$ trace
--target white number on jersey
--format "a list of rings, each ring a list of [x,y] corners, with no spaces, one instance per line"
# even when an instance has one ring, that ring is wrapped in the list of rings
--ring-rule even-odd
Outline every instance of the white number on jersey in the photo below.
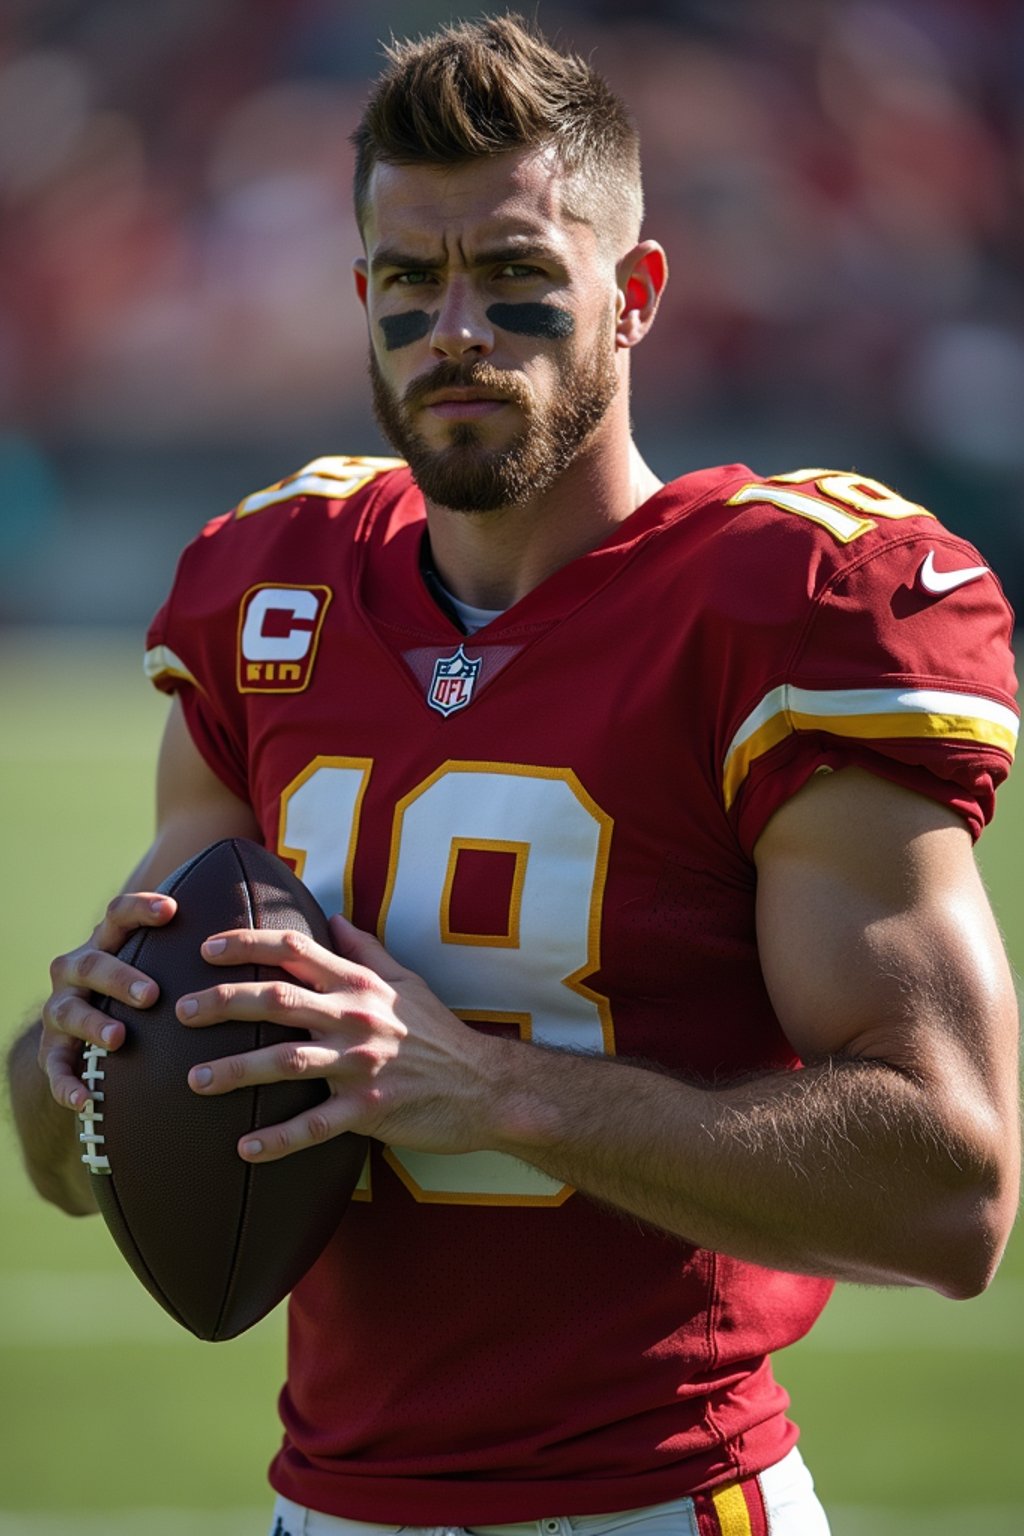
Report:
[[[795,514],[827,528],[840,543],[850,543],[877,525],[874,518],[897,519],[934,516],[925,507],[908,501],[878,480],[849,473],[818,469],[803,469],[769,477],[769,483],[753,482],[743,486],[728,500],[727,505],[766,503]],[[785,487],[789,484],[801,484],[812,480],[828,502]]]
[[[598,969],[601,908],[612,824],[569,770],[501,764],[450,762],[409,793],[396,807],[386,890],[378,927],[382,941],[401,963],[418,972],[453,1011],[468,1019],[512,1024],[523,1038],[561,1048],[612,1054],[614,1041],[608,1001],[587,986],[584,979]],[[282,794],[279,851],[295,861],[298,873],[326,911],[352,910],[352,872],[362,800],[373,765],[366,759],[317,757]],[[572,1191],[518,1160],[493,1152],[442,1156],[389,1147],[385,1157],[417,1200],[449,1203],[548,1205],[561,1203]],[[487,935],[460,933],[449,912],[459,854],[466,850],[499,851],[515,857],[509,916],[502,933]]]

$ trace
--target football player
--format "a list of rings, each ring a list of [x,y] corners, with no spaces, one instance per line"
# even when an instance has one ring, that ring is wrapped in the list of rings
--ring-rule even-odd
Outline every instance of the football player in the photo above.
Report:
[[[827,1530],[769,1356],[810,1329],[837,1279],[975,1295],[992,1277],[1017,1207],[1016,1010],[1007,964],[971,855],[1013,753],[1017,728],[1007,606],[984,559],[921,507],[871,478],[816,466],[762,475],[742,465],[692,471],[662,485],[631,442],[630,356],[654,322],[667,274],[662,247],[643,235],[637,135],[623,106],[591,68],[512,19],[493,19],[395,47],[357,131],[356,204],[365,250],[355,265],[377,414],[401,459],[327,457],[243,501],[190,545],[149,637],[148,670],[173,699],[159,766],[159,829],[153,846],[89,940],[55,962],[42,1022],[14,1048],[11,1079],[27,1163],[40,1192],[73,1212],[94,1204],[75,1144],[82,1042],[118,1047],[124,1028],[93,1008],[89,990],[146,1007],[156,987],[115,955],[133,928],[166,922],[174,903],[153,889],[176,865],[219,836],[255,836],[289,859],[333,917],[333,952],[281,932],[211,934],[208,958],[285,966],[297,984],[220,986],[178,1000],[181,1023],[210,1031],[211,1060],[190,1075],[197,1095],[314,1073],[331,1089],[321,1109],[239,1143],[238,1157],[259,1164],[352,1128],[373,1139],[358,1199],[291,1301],[283,1445],[271,1468],[277,1533],[472,1526],[545,1531],[806,1535]],[[217,1023],[259,1017],[310,1031],[309,1043],[216,1060]]]

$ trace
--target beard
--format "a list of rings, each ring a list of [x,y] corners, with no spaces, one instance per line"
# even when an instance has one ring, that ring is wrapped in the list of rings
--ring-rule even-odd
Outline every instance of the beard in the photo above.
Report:
[[[613,350],[602,332],[590,354],[574,367],[560,369],[551,404],[542,410],[534,391],[521,374],[499,371],[484,361],[463,365],[450,361],[441,363],[428,375],[412,384],[400,400],[385,379],[371,347],[369,361],[374,411],[383,434],[407,462],[426,500],[454,511],[487,512],[524,503],[548,489],[575,460],[607,412],[619,388]],[[475,422],[457,422],[449,428],[447,447],[433,449],[411,424],[414,410],[432,392],[450,387],[483,388],[515,403],[525,418],[525,425],[507,445],[489,450]]]

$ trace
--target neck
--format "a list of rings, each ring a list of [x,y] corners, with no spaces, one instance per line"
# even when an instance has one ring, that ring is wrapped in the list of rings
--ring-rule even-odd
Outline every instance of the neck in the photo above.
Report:
[[[427,503],[427,513],[433,559],[442,583],[461,600],[478,607],[504,610],[517,602],[557,570],[601,543],[608,534],[660,488],[661,483],[643,460],[627,432],[623,432],[615,452],[595,440],[556,483],[532,500],[486,513],[466,513]]]

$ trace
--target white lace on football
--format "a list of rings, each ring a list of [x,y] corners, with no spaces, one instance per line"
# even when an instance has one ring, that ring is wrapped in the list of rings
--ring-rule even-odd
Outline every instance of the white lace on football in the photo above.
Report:
[[[102,1060],[108,1053],[106,1049],[97,1045],[89,1045],[84,1054],[82,1080],[89,1089],[90,1097],[80,1111],[78,1117],[83,1127],[78,1139],[85,1146],[80,1159],[93,1175],[107,1174],[111,1172],[109,1161],[102,1149],[106,1138],[97,1127],[104,1120],[103,1112],[97,1110],[96,1105],[104,1100],[104,1092],[97,1085],[103,1082],[105,1074],[102,1065]]]

